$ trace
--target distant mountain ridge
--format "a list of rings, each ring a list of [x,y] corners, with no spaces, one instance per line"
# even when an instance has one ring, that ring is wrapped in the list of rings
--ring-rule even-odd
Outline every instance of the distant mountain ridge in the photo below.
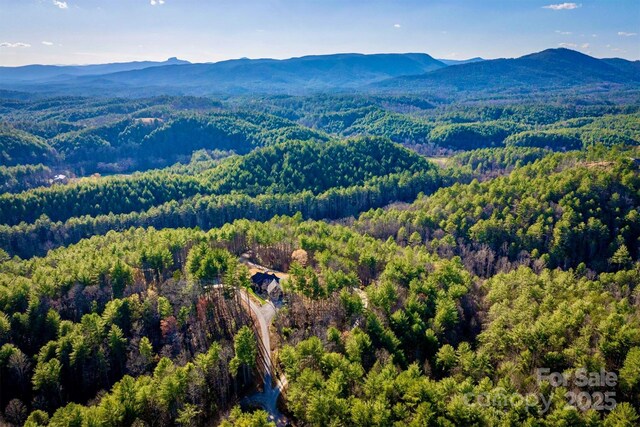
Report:
[[[485,61],[485,59],[480,57],[476,57],[467,59],[463,60],[449,59],[444,59],[438,58],[438,60],[446,65],[458,65],[470,63],[477,62]]]
[[[377,88],[391,90],[440,90],[445,89],[459,91],[501,91],[518,89],[528,91],[534,91],[555,88],[567,88],[594,85],[636,85],[640,83],[640,61],[629,61],[621,59],[599,59],[568,49],[560,48],[546,50],[512,59],[496,59],[457,65],[416,76],[403,76],[387,80],[376,85]]]
[[[397,76],[420,74],[446,66],[427,54],[418,53],[396,54],[374,54],[368,55],[347,53],[343,54],[306,56],[282,60],[270,59],[242,59],[196,64],[172,61],[168,63],[146,63],[108,64],[104,66],[107,72],[100,72],[99,66],[75,67],[34,66],[11,68],[0,68],[0,83],[17,83],[13,86],[3,86],[8,89],[31,90],[58,90],[64,92],[83,93],[94,89],[100,91],[127,91],[131,88],[152,87],[159,91],[166,90],[175,93],[192,93],[196,94],[215,93],[278,92],[297,92],[311,90],[332,90],[342,88],[354,88]],[[114,70],[118,65],[122,70]],[[45,83],[55,83],[41,87]]]
[[[623,88],[637,89],[640,82],[640,61],[630,61],[618,58],[598,59],[570,49],[549,49],[517,58],[485,60],[477,58],[461,61],[445,60],[441,61],[423,53],[387,54],[360,54],[352,53],[306,56],[281,60],[273,59],[240,59],[196,64],[172,58],[164,62],[142,62],[74,67],[32,66],[12,68],[0,66],[0,89],[47,94],[57,94],[119,96],[147,96],[160,94],[219,95],[264,94],[302,94],[328,92],[427,92],[442,96],[463,93],[543,93],[547,90],[581,88],[592,90],[613,85]]]
[[[16,67],[0,67],[0,78],[3,82],[12,81],[19,82],[58,79],[63,77],[108,74],[118,72],[134,70],[171,65],[179,65],[190,64],[190,62],[173,57],[161,62],[151,61],[139,61],[119,63],[96,64],[86,65],[31,65]]]
[[[420,74],[446,66],[427,54],[409,53],[407,54],[342,54],[306,56],[282,60],[270,59],[247,59],[231,60],[207,64],[194,64],[148,68],[92,77],[79,78],[75,83],[80,85],[105,84],[128,85],[138,86],[151,84],[158,87],[176,87],[189,93],[227,93],[272,92],[295,93],[303,91],[323,91],[358,87],[393,77]]]

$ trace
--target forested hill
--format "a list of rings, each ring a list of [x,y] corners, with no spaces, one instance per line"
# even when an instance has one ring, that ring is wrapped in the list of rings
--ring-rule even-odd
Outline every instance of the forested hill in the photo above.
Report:
[[[131,176],[84,180],[75,184],[34,189],[15,194],[0,195],[0,245],[10,252],[26,256],[41,252],[52,242],[69,243],[83,237],[132,226],[199,226],[208,228],[220,224],[220,218],[269,218],[276,214],[293,214],[299,210],[314,218],[333,218],[354,214],[398,200],[411,201],[421,192],[429,193],[441,186],[441,178],[436,166],[415,153],[383,138],[361,138],[353,140],[325,142],[288,142],[256,150],[246,155],[227,159],[210,169],[193,174],[154,171]],[[26,240],[33,239],[35,233],[40,236],[27,245]]]
[[[127,172],[171,165],[176,162],[188,162],[194,152],[201,149],[233,152],[244,154],[258,147],[288,140],[328,140],[327,135],[309,129],[283,118],[257,113],[167,114],[161,111],[148,111],[142,110],[133,117],[127,117],[120,120],[110,120],[107,124],[87,125],[85,118],[82,125],[75,126],[64,119],[60,122],[51,120],[40,125],[54,127],[48,131],[39,128],[38,124],[17,124],[0,127],[0,155],[5,158],[7,165],[38,163],[53,165],[60,164],[86,174],[96,172]],[[47,139],[27,133],[14,126],[24,127],[35,133],[45,132]]]
[[[606,271],[618,268],[616,254],[626,254],[624,264],[638,258],[640,231],[640,167],[633,159],[639,155],[638,150],[621,155],[607,154],[595,150],[586,154],[573,153],[549,155],[530,165],[517,168],[508,175],[480,183],[458,184],[440,190],[431,196],[422,198],[403,210],[373,211],[362,215],[357,229],[382,238],[399,235],[407,237],[416,232],[434,250],[443,254],[449,251],[463,257],[468,267],[480,275],[490,276],[504,263],[542,265],[553,268],[587,268],[597,271]]]
[[[306,142],[280,144],[260,150],[256,150],[246,156],[234,158],[209,172],[203,173],[207,180],[216,183],[216,192],[221,193],[239,192],[251,195],[266,193],[290,193],[308,190],[316,194],[332,188],[344,188],[361,184],[375,177],[389,174],[427,172],[436,168],[422,157],[393,143],[386,138],[360,138],[343,142],[333,142],[322,144]]]
[[[56,186],[0,196],[0,223],[13,225],[23,221],[31,222],[43,215],[55,221],[64,220],[76,216],[140,211],[173,200],[179,200],[198,195],[239,193],[254,196],[261,194],[295,193],[307,190],[317,194],[332,188],[343,188],[360,185],[373,178],[392,174],[426,172],[436,168],[422,157],[382,138],[364,138],[352,141],[321,143],[290,142],[256,150],[246,156],[241,156],[227,160],[210,170],[192,175],[153,172],[124,177],[117,177],[101,180],[87,180],[67,186]]]
[[[4,124],[0,123],[0,159],[2,165],[13,166],[23,164],[36,164],[46,162],[54,156],[54,150],[43,139],[20,130],[14,129]]]

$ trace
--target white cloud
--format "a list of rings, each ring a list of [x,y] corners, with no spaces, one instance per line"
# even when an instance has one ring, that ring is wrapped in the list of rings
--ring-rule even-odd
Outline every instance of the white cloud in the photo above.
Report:
[[[42,41],[41,43],[46,46],[50,46],[54,45],[54,43],[49,41]]]
[[[165,0],[150,0],[150,3],[152,6],[161,5],[165,4]]]
[[[618,32],[617,34],[620,36],[626,37],[630,37],[638,35],[636,34],[638,33],[626,32]]]
[[[587,49],[591,46],[590,45],[589,43],[585,43],[581,45],[581,48],[583,49]]]
[[[15,43],[4,42],[0,43],[0,48],[27,48],[31,47],[31,45],[27,43],[23,43],[19,42]]]
[[[396,23],[395,25],[394,23],[394,28],[401,28],[401,24]]]
[[[56,0],[52,0],[52,3],[56,6],[61,9],[68,9],[68,5],[66,1]]]
[[[555,33],[563,35],[571,35],[572,33],[573,32],[565,31],[556,30]]]
[[[573,43],[559,43],[558,46],[564,48],[576,48],[578,47],[577,44]]]
[[[552,4],[545,6],[542,7],[546,9],[557,10],[570,10],[578,8],[582,6],[580,4],[572,3],[562,3],[558,4]]]
[[[615,47],[610,44],[608,44],[607,43],[606,48],[608,48],[612,51],[617,52],[626,52],[626,50]]]

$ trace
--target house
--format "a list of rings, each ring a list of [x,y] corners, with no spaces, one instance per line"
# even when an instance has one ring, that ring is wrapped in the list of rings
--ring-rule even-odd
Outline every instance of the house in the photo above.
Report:
[[[267,272],[256,272],[251,278],[253,285],[254,290],[258,293],[262,293],[264,294],[268,292],[268,288],[270,284],[275,281],[278,285],[281,279],[274,274]]]
[[[279,277],[275,274],[268,272],[256,272],[251,278],[253,284],[253,288],[255,292],[266,296],[273,301],[279,300],[283,297],[283,292]]]

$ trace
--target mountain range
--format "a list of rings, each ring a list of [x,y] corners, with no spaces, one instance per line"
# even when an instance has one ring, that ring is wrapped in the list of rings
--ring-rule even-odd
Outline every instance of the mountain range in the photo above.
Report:
[[[630,61],[618,58],[598,59],[570,49],[549,49],[517,58],[485,60],[477,57],[466,61],[438,60],[424,53],[388,54],[340,54],[307,56],[282,60],[272,59],[240,59],[209,63],[191,63],[173,58],[163,62],[139,62],[82,66],[48,66],[0,67],[0,89],[51,94],[142,96],[159,94],[224,95],[263,94],[300,94],[343,91],[370,92],[427,92],[440,95],[454,93],[543,92],[550,89],[593,89],[617,87],[635,90],[640,89],[640,61]]]
[[[449,90],[467,92],[477,92],[488,91],[497,92],[518,90],[529,92],[542,91],[550,89],[591,88],[614,85],[636,87],[640,84],[640,61],[629,61],[622,59],[598,59],[570,49],[558,48],[560,49],[550,49],[513,59],[499,59],[474,62],[449,67],[420,75],[396,77],[379,83],[375,87],[393,90]]]
[[[63,66],[59,65],[31,65],[15,67],[0,67],[0,79],[3,84],[10,83],[27,82],[45,82],[53,80],[59,80],[75,76],[82,76],[107,74],[124,71],[128,71],[172,65],[177,65],[190,64],[188,61],[180,60],[174,57],[162,62],[146,61],[140,61],[120,63]]]

